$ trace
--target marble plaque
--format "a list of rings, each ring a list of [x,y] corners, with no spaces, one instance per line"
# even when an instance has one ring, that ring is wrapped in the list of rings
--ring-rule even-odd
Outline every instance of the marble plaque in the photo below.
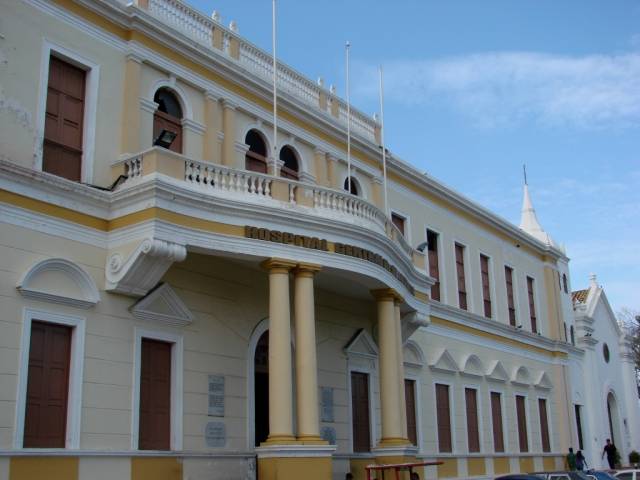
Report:
[[[329,387],[321,387],[321,422],[334,422],[334,409],[333,392],[333,388]]]
[[[209,387],[208,390],[208,416],[224,416],[225,408],[225,381],[224,376],[218,375],[209,375],[208,380]]]
[[[207,422],[205,430],[205,435],[206,445],[209,447],[224,447],[226,444],[226,430],[224,422]]]
[[[321,438],[326,441],[331,445],[336,445],[336,432],[335,428],[326,426],[321,428]]]

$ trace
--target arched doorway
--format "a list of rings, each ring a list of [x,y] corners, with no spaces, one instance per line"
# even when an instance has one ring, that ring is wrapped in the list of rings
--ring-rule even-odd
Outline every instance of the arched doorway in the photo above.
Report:
[[[619,450],[622,446],[622,438],[619,427],[620,425],[618,408],[616,399],[613,392],[609,392],[607,396],[607,414],[610,437],[612,442]]]
[[[269,384],[268,363],[269,351],[268,347],[269,341],[269,332],[267,329],[260,337],[256,345],[254,357],[254,415],[255,435],[254,444],[256,447],[267,440],[269,433]]]
[[[157,90],[154,96],[154,100],[158,105],[158,109],[154,112],[153,135],[153,141],[156,142],[163,130],[167,130],[176,134],[175,138],[171,143],[168,149],[177,153],[182,153],[182,120],[183,114],[181,105],[176,95],[169,89],[164,87]]]
[[[284,146],[280,151],[279,157],[283,164],[280,170],[280,177],[286,178],[294,180],[298,180],[299,164],[297,156],[295,152],[292,147],[288,146]]]
[[[249,147],[245,155],[245,169],[248,170],[266,174],[268,170],[267,167],[267,148],[266,143],[261,133],[254,129],[251,129],[246,135],[245,142]]]

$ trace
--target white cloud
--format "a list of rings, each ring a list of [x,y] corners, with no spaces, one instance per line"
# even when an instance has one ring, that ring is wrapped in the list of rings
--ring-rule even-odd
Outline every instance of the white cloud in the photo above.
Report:
[[[569,125],[581,128],[601,128],[639,126],[640,120],[640,54],[569,56],[525,52],[476,54],[430,61],[424,60],[398,61],[385,65],[385,96],[390,100],[413,106],[424,106],[444,102],[470,117],[479,127],[502,127],[519,121],[532,119],[544,125]],[[361,69],[355,83],[355,92],[367,96],[377,95],[375,68],[366,67]]]

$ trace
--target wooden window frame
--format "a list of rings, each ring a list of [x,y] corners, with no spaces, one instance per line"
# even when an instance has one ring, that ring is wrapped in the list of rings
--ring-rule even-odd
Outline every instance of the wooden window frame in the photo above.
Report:
[[[528,395],[524,393],[520,392],[515,392],[513,395],[514,401],[514,405],[515,429],[517,437],[517,453],[531,453],[532,451],[531,439],[530,416],[528,401]],[[520,434],[517,410],[517,397],[524,397],[524,417],[525,435],[527,443],[527,450],[522,450],[522,446],[520,444]]]
[[[414,408],[415,428],[415,432],[416,442],[414,445],[420,450],[420,428],[419,403],[418,399],[419,395],[419,379],[414,377],[405,375],[404,380],[404,385],[408,381],[413,383],[413,392],[414,396],[413,400]],[[407,410],[407,427],[408,435],[409,437],[408,409]],[[408,408],[406,397],[406,386],[405,389],[405,404]]]
[[[482,301],[482,315],[486,318],[490,319],[495,317],[495,310],[493,300],[493,292],[492,259],[490,255],[480,252],[479,255],[479,263],[480,267],[479,269]],[[485,286],[482,266],[483,259],[486,259],[487,267],[486,277],[487,283]],[[488,316],[487,313],[487,306],[488,308]]]
[[[540,440],[540,448],[542,453],[551,453],[553,450],[552,434],[549,410],[549,401],[547,397],[543,396],[538,396],[536,401],[538,413]],[[545,410],[547,430],[548,450],[544,450],[544,441],[543,430],[542,425],[543,425],[540,408],[540,404],[541,400],[545,402]]]
[[[409,216],[397,210],[390,210],[390,219],[393,224],[393,217],[395,216],[403,220],[403,225],[402,234],[406,241],[410,243],[410,225]]]
[[[23,312],[23,320],[20,350],[20,367],[18,373],[18,385],[16,409],[16,425],[13,442],[15,449],[23,449],[24,432],[26,408],[30,343],[32,322],[37,321],[72,327],[68,388],[66,428],[65,449],[78,449],[80,445],[80,427],[82,411],[82,381],[83,377],[86,318],[78,316],[54,313],[29,308],[25,308]]]
[[[480,395],[480,389],[478,385],[463,385],[465,430],[467,435],[465,435],[466,441],[467,453],[472,454],[477,454],[483,452],[483,441],[482,443],[483,426],[481,420],[482,409]],[[478,442],[478,450],[471,451],[470,436],[468,412],[468,408],[466,394],[467,390],[475,390],[476,413]]]
[[[436,434],[436,450],[438,454],[452,454],[456,453],[456,440],[455,436],[456,428],[454,411],[455,413],[454,394],[453,396],[454,384],[447,382],[438,380],[434,380],[433,385],[433,390],[436,422],[435,434]],[[443,385],[448,387],[449,407],[449,419],[450,435],[451,451],[440,451],[440,444],[438,420],[437,405],[437,385]]]
[[[167,342],[172,344],[171,355],[171,398],[170,451],[182,450],[183,434],[183,357],[184,352],[183,339],[181,335],[160,331],[154,331],[135,327],[134,332],[134,374],[131,425],[131,449],[139,452],[139,440],[141,365],[142,338]]]
[[[468,277],[467,272],[468,259],[466,258],[468,253],[468,247],[463,243],[454,240],[453,250],[454,252],[454,270],[456,278],[457,306],[459,308],[466,311],[472,311],[471,304],[471,294],[468,287],[469,283],[467,277]],[[458,270],[458,247],[461,247],[462,251],[462,266],[463,286],[464,290],[461,290],[460,277]],[[461,297],[464,293],[465,303],[465,307],[462,306]]]
[[[535,277],[531,275],[527,275],[526,280],[527,302],[529,313],[530,328],[532,333],[541,333],[540,325],[537,306],[539,305],[536,298],[536,292],[537,290],[536,285],[537,283]]]
[[[93,176],[95,153],[98,92],[100,73],[100,65],[78,53],[44,39],[42,47],[40,73],[40,84],[38,96],[38,102],[36,123],[38,140],[35,144],[34,155],[36,169],[42,171],[43,167],[43,148],[46,114],[50,57],[54,56],[86,72],[82,136],[83,140],[80,183],[93,183]]]
[[[505,403],[506,396],[504,391],[489,389],[489,406],[491,417],[491,445],[494,453],[499,454],[504,454],[508,452],[508,424],[506,414],[506,407]],[[495,448],[495,433],[493,429],[493,410],[491,397],[494,393],[500,396],[500,407],[503,451],[498,451]]]
[[[442,233],[426,225],[425,231],[427,246],[427,253],[428,273],[431,274],[431,262],[430,262],[428,242],[429,236],[429,232],[432,232],[436,237],[436,255],[435,255],[437,262],[438,274],[437,283],[431,287],[431,297],[437,301],[445,303],[445,290],[443,287],[444,272],[442,266],[443,264],[441,256],[442,248]],[[439,298],[435,299],[433,296],[433,290],[436,284],[438,288]]]
[[[516,278],[515,269],[511,265],[505,264],[504,267],[505,289],[506,294],[507,314],[507,319],[510,326],[516,327],[518,324],[517,297]],[[512,307],[509,306],[509,284],[507,276],[507,270],[509,270],[511,274],[511,287]],[[513,321],[511,318],[511,313],[513,310]]]

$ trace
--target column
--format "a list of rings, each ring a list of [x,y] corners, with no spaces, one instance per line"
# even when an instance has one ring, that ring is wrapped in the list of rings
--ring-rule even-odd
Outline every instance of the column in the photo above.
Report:
[[[400,394],[400,411],[402,419],[403,436],[406,440],[408,437],[406,403],[406,395],[404,381],[405,378],[404,373],[404,363],[403,352],[400,305],[400,301],[397,297],[394,303],[394,314],[396,331],[397,347],[397,357],[398,377],[399,383],[398,387]]]
[[[337,184],[339,181],[337,177],[337,165],[338,161],[333,155],[329,154],[327,156],[327,183],[329,187],[334,188],[342,188],[342,186]]]
[[[140,91],[141,59],[133,54],[129,54],[126,59],[125,68],[124,102],[123,106],[122,129],[122,145],[121,152],[124,154],[131,154],[141,151],[140,144]]]
[[[317,362],[314,305],[314,274],[321,269],[317,265],[299,264],[294,271],[295,297],[294,301],[295,333],[296,342],[295,357],[297,398],[297,416],[298,440],[305,442],[322,443],[319,428],[318,386],[317,375]]]
[[[383,289],[371,291],[377,301],[378,321],[380,390],[381,404],[381,413],[382,433],[380,443],[381,447],[405,445],[409,442],[405,438],[402,422],[401,399],[398,378],[399,371],[398,364],[398,344],[394,301],[399,297],[393,289]]]
[[[270,433],[267,442],[273,444],[294,442],[292,415],[292,371],[289,284],[289,272],[296,264],[285,260],[271,259],[263,263],[263,267],[269,271],[269,407],[270,411],[269,426]]]
[[[223,102],[223,131],[222,160],[222,164],[229,167],[235,167],[235,159],[236,155],[235,144],[235,138],[236,106],[232,103],[225,99]]]
[[[222,128],[220,105],[218,98],[211,92],[205,92],[205,133],[203,139],[203,160],[215,163],[221,163],[221,155],[219,134]]]
[[[327,178],[327,165],[326,154],[322,149],[316,148],[314,152],[314,161],[316,182],[318,185],[327,186],[328,183]]]

